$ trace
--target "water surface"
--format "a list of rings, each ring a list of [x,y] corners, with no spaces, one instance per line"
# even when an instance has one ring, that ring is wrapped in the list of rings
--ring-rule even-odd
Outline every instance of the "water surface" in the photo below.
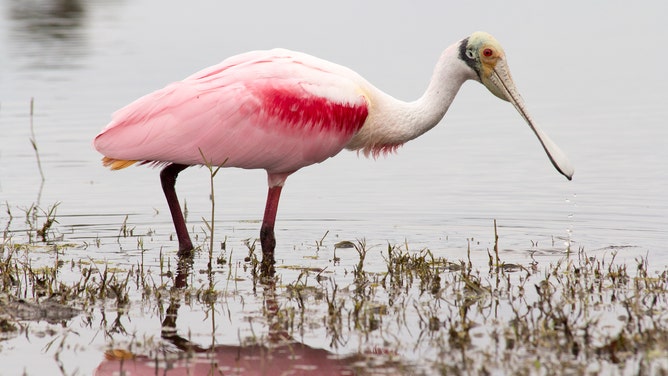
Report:
[[[302,2],[291,8],[283,4],[191,2],[187,5],[152,1],[30,1],[4,1],[0,9],[0,200],[14,215],[10,228],[21,237],[22,210],[37,202],[44,209],[58,202],[56,232],[66,243],[91,244],[100,238],[102,246],[86,248],[85,257],[137,264],[136,244],[119,244],[114,240],[125,219],[139,234],[146,234],[147,262],[156,266],[160,250],[173,253],[172,226],[155,169],[141,167],[112,172],[104,169],[90,142],[117,109],[140,96],[232,55],[246,50],[282,47],[300,50],[352,67],[380,88],[401,99],[412,100],[422,94],[441,49],[477,30],[488,30],[504,45],[513,76],[534,118],[569,156],[577,172],[570,183],[553,169],[532,133],[512,106],[493,97],[478,83],[465,84],[442,123],[424,136],[401,147],[398,153],[372,161],[348,152],[292,175],[283,191],[277,226],[277,257],[281,264],[309,266],[303,252],[324,237],[330,246],[341,240],[363,239],[375,246],[402,243],[456,259],[471,243],[475,260],[484,263],[494,239],[493,220],[497,221],[502,247],[509,259],[528,261],[529,255],[560,255],[570,247],[603,254],[618,251],[618,258],[632,260],[643,254],[658,268],[668,264],[665,248],[668,240],[668,129],[665,125],[668,79],[662,73],[667,51],[657,42],[668,39],[662,20],[662,3],[600,5],[571,2],[548,5],[520,1],[511,5],[423,5],[341,2],[325,5]],[[244,240],[257,237],[266,193],[266,177],[263,171],[223,170],[216,178],[218,237],[239,255],[245,251]],[[208,170],[193,167],[182,173],[176,188],[187,205],[192,231],[203,233],[201,218],[209,215]],[[45,178],[42,184],[30,140],[30,98],[35,100],[33,124]],[[4,225],[10,216],[3,208],[0,217]]]

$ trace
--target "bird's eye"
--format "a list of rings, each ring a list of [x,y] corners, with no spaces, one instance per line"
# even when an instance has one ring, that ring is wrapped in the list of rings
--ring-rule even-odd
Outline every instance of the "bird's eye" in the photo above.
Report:
[[[487,57],[491,57],[493,54],[493,50],[490,48],[485,48],[483,51],[483,56]]]
[[[466,51],[466,56],[470,59],[474,59],[474,55],[473,50],[469,49],[467,50]]]

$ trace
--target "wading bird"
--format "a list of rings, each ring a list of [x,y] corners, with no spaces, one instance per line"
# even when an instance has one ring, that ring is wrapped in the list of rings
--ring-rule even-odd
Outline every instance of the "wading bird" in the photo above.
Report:
[[[104,155],[103,164],[114,170],[125,168],[137,162],[165,165],[160,174],[162,185],[171,213],[179,243],[179,255],[189,255],[193,248],[175,191],[177,173],[192,165],[208,165],[266,170],[268,175],[268,195],[260,235],[263,256],[272,260],[275,246],[274,226],[280,194],[287,177],[303,167],[324,161],[345,149],[361,151],[365,156],[377,156],[394,150],[431,129],[442,119],[462,84],[468,80],[480,81],[496,96],[512,103],[537,136],[554,167],[570,180],[574,172],[566,156],[533,122],[512,80],[502,47],[490,34],[477,32],[445,49],[440,56],[425,94],[414,102],[403,102],[381,91],[350,69],[306,54],[282,49],[250,52],[228,58],[222,62],[141,98],[114,113],[111,121],[94,140],[94,147]]]

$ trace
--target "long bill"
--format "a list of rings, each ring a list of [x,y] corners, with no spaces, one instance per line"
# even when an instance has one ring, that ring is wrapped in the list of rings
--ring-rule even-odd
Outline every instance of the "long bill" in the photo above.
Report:
[[[574,173],[574,169],[564,152],[535,124],[527,111],[524,103],[516,88],[505,60],[501,59],[497,63],[490,77],[490,81],[498,91],[493,91],[494,94],[511,102],[516,109],[521,115],[538,138],[548,157],[555,168],[570,181]]]

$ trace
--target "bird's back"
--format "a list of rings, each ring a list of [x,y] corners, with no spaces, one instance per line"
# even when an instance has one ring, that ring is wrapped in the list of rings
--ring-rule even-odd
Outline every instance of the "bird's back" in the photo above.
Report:
[[[191,165],[209,162],[218,165],[224,162],[227,167],[256,168],[265,169],[271,173],[289,173],[308,165],[320,162],[338,153],[363,125],[369,110],[359,76],[346,68],[308,55],[281,49],[257,51],[235,56],[145,96],[114,113],[111,123],[95,138],[94,145],[112,168],[122,168],[134,161],[170,162]]]

